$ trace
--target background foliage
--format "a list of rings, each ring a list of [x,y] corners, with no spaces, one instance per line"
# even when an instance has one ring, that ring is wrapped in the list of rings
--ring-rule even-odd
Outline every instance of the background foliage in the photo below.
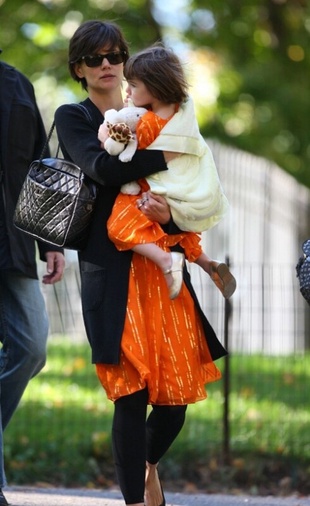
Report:
[[[202,131],[206,136],[218,138],[223,142],[266,157],[274,161],[310,188],[310,172],[308,168],[310,157],[309,132],[310,96],[308,90],[310,70],[309,42],[310,22],[310,4],[305,0],[236,0],[229,2],[197,0],[127,0],[0,0],[1,23],[0,46],[3,50],[3,59],[16,66],[32,79],[37,89],[45,116],[52,115],[56,105],[63,102],[82,98],[81,91],[69,79],[66,62],[68,40],[82,20],[98,18],[114,20],[120,24],[131,44],[132,52],[161,39],[174,47],[188,65]]]

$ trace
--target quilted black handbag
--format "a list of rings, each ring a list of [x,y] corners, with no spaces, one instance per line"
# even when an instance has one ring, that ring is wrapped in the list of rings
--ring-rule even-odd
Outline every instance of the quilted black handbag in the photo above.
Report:
[[[31,164],[19,196],[14,215],[14,224],[17,228],[39,240],[58,246],[70,249],[80,250],[85,246],[94,209],[97,191],[95,183],[85,175],[79,167],[73,163],[60,158],[43,158],[45,152],[55,126],[53,122],[46,142],[39,160],[35,160]],[[88,112],[84,106],[76,104],[84,109]]]
[[[297,276],[299,280],[300,287],[300,291],[302,295],[310,306],[310,240],[306,240],[302,245],[302,249],[304,253],[303,257],[300,258],[296,267]]]

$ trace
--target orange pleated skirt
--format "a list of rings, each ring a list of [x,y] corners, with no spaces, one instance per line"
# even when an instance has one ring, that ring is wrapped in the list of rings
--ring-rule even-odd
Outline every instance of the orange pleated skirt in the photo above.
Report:
[[[193,301],[184,283],[178,298],[170,300],[167,286],[163,273],[154,263],[134,252],[130,272],[127,312],[121,344],[120,365],[97,364],[96,368],[98,377],[109,399],[113,401],[147,387],[149,394],[149,403],[160,405],[182,405],[196,402],[207,397],[205,385],[221,378],[221,373],[212,360],[202,326]]]

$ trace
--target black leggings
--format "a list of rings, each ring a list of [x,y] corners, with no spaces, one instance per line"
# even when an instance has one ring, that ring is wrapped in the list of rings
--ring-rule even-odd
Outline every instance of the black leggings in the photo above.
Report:
[[[133,394],[122,397],[116,401],[112,429],[113,452],[117,477],[126,504],[144,503],[145,465],[146,460],[152,464],[156,464],[169,448],[179,433],[184,423],[187,406],[152,406],[152,410],[146,421],[148,390],[144,389]]]

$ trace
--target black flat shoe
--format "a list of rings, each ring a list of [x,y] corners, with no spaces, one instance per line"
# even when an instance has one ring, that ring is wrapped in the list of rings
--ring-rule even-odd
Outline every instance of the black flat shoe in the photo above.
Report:
[[[0,506],[8,506],[9,504],[6,499],[2,491],[2,489],[0,489]]]

